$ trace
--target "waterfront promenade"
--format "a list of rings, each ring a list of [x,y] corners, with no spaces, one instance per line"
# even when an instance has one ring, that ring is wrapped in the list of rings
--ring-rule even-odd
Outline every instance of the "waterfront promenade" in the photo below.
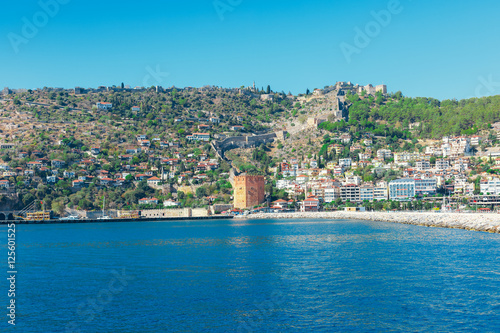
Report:
[[[235,218],[258,219],[353,219],[388,222],[408,224],[432,227],[453,228],[495,233],[500,233],[500,214],[492,213],[449,213],[427,212],[353,212],[338,211],[334,212],[306,212],[284,213],[259,213],[246,216],[238,216]]]

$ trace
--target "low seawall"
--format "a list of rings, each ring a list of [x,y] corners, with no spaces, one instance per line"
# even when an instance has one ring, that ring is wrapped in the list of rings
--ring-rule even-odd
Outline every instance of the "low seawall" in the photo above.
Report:
[[[253,214],[240,218],[255,219],[298,219],[302,218],[307,219],[354,219],[389,222],[415,225],[431,227],[452,228],[493,233],[500,233],[500,214],[488,213],[489,214],[467,213],[450,213],[418,212],[348,212],[340,211],[338,212],[317,212],[275,213],[266,214],[264,213]]]
[[[128,222],[170,222],[179,221],[202,220],[207,220],[230,219],[234,216],[220,216],[216,215],[214,216],[203,216],[181,217],[170,217],[148,218],[141,218],[137,219],[127,218],[118,218],[102,220],[92,219],[68,220],[61,220],[57,219],[42,221],[8,220],[0,221],[0,225],[4,225],[13,223],[18,224],[64,224],[87,223],[105,223]]]

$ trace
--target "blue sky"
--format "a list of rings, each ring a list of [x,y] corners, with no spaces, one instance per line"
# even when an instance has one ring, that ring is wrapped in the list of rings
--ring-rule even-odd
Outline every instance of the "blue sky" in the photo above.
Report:
[[[378,1],[336,1],[328,0],[292,1],[233,0],[149,1],[42,0],[38,1],[10,1],[2,4],[0,32],[0,87],[22,88],[118,85],[122,82],[130,85],[195,86],[212,85],[235,87],[256,83],[258,87],[270,85],[276,91],[290,91],[295,94],[343,81],[364,84],[386,84],[389,91],[401,91],[408,96],[424,96],[442,99],[471,97],[500,94],[500,52],[498,15],[500,8],[499,1],[485,0],[477,3],[398,0]],[[389,13],[377,21],[373,13]],[[37,31],[28,30],[31,24]],[[57,1],[59,9],[52,4]]]

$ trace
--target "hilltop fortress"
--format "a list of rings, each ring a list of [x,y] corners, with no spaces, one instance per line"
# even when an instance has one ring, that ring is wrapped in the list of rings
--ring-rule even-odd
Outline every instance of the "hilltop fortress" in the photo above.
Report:
[[[304,103],[316,100],[322,100],[326,101],[326,105],[320,114],[314,117],[309,117],[306,124],[311,127],[316,127],[323,122],[328,121],[338,121],[343,120],[348,121],[349,114],[348,110],[351,102],[346,101],[346,95],[348,92],[358,94],[376,95],[378,93],[387,94],[387,85],[379,85],[373,86],[371,83],[365,86],[357,85],[359,84],[354,85],[350,82],[337,82],[335,85],[326,87],[323,89],[315,89],[312,95],[300,96],[296,99],[300,102]]]

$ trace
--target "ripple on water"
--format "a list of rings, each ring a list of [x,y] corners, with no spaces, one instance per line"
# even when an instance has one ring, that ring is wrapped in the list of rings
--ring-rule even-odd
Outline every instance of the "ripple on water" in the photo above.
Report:
[[[62,225],[18,226],[18,329],[24,332],[66,332],[68,325],[86,331],[119,332],[209,331],[265,331],[270,332],[297,331],[415,331],[424,332],[447,331],[465,331],[495,332],[500,325],[498,313],[500,298],[500,235],[472,232],[463,230],[428,228],[379,222],[331,220],[306,221],[233,221]],[[110,284],[118,274],[124,274],[130,277],[122,287],[110,294]]]

